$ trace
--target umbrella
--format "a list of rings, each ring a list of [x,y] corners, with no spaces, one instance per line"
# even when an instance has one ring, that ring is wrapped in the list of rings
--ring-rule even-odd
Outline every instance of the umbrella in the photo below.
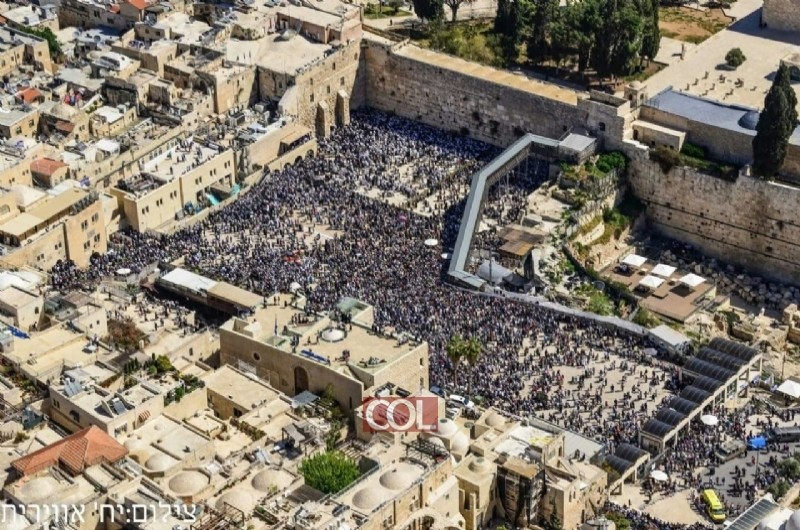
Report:
[[[131,269],[127,268],[121,268],[116,271],[118,275],[122,276],[126,276],[132,273]]]
[[[663,482],[667,481],[669,477],[668,476],[664,471],[660,470],[654,470],[650,473],[650,477],[654,480],[659,482]]]
[[[709,415],[703,415],[700,419],[703,424],[709,426],[715,426],[717,425],[719,420],[716,416],[708,414]]]
[[[748,441],[748,449],[763,449],[767,444],[767,439],[763,436],[758,436],[753,438]]]
[[[437,239],[436,239],[430,238],[432,239],[426,239],[424,242],[425,245],[429,247],[433,247],[437,245],[439,243]]]

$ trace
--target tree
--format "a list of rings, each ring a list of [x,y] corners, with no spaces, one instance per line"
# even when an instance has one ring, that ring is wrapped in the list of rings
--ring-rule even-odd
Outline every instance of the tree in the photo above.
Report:
[[[641,13],[631,0],[601,0],[600,15],[605,25],[596,31],[592,51],[592,64],[602,78],[611,75],[628,75],[636,65],[642,46],[643,22]]]
[[[746,61],[746,57],[740,48],[736,47],[728,51],[725,57],[725,61],[727,65],[733,68],[737,68]]]
[[[497,13],[494,24],[494,33],[500,36],[500,46],[502,53],[504,64],[509,65],[513,64],[516,60],[518,56],[517,46],[520,44],[521,38],[523,19],[520,2],[517,0],[498,0],[497,9]]]
[[[642,17],[643,27],[641,49],[641,55],[650,59],[655,58],[658,52],[661,38],[659,24],[659,0],[640,0],[639,9]]]
[[[752,143],[754,160],[752,169],[756,175],[766,179],[772,178],[782,168],[787,152],[788,141],[797,124],[797,99],[790,82],[789,70],[785,65],[781,64],[770,89],[765,99],[764,109],[761,113],[756,128],[757,133]]]
[[[391,14],[396,15],[401,7],[403,7],[404,3],[403,0],[389,0],[386,2],[387,6],[391,9]]]
[[[422,19],[430,21],[440,19],[443,14],[443,0],[413,0],[414,12]]]
[[[470,368],[471,372],[473,372],[483,351],[483,347],[480,341],[475,337],[470,337],[470,338],[462,342],[462,351],[463,359],[466,361]],[[471,373],[468,382],[468,396],[471,397],[472,391],[472,379],[473,373]]]
[[[530,5],[531,11],[531,25],[529,37],[527,43],[527,54],[529,59],[535,63],[539,63],[545,60],[550,54],[550,45],[549,38],[552,21],[558,16],[559,4],[558,0],[533,0]]]
[[[457,18],[457,12],[461,5],[465,3],[470,4],[475,0],[444,0],[444,4],[451,8],[452,19],[451,17],[452,22],[455,22]]]
[[[457,389],[458,381],[458,367],[465,354],[464,341],[459,335],[454,335],[449,341],[446,348],[447,356],[450,362],[453,375],[453,384],[454,390]]]
[[[359,477],[360,473],[354,461],[339,451],[326,451],[315,455],[302,461],[299,470],[305,480],[306,484],[325,494],[333,494],[337,493],[349,485]]]

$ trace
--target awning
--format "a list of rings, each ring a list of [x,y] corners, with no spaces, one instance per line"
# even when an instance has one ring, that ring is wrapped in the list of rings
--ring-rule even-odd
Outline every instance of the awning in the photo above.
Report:
[[[668,278],[676,271],[676,267],[671,266],[663,264],[659,264],[651,271],[651,275],[652,274],[666,278]]]
[[[690,273],[679,279],[680,283],[692,289],[705,282],[704,278],[692,273]]]
[[[639,282],[639,286],[642,286],[654,290],[656,289],[664,283],[664,280],[652,275],[648,275]]]
[[[641,256],[634,254],[630,254],[623,259],[622,262],[624,264],[635,268],[639,268],[646,263],[647,259],[646,257]]]
[[[146,410],[145,409],[138,417],[138,421],[140,424],[146,421],[150,416],[150,411]]]
[[[800,383],[792,380],[785,380],[776,390],[781,393],[791,397],[795,399],[800,398]]]

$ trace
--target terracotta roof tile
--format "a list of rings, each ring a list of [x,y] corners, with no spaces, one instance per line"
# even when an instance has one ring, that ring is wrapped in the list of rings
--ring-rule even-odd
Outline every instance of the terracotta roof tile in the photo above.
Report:
[[[37,99],[42,96],[41,92],[37,88],[33,87],[29,87],[21,91],[16,94],[24,103],[29,104]]]
[[[32,173],[50,176],[57,170],[68,165],[60,161],[46,158],[35,159],[31,164],[31,171]]]
[[[140,11],[145,9],[149,7],[149,3],[145,0],[127,0],[129,4],[133,6]]]
[[[95,426],[92,426],[12,462],[12,466],[22,475],[31,475],[58,464],[74,475],[80,474],[87,467],[104,462],[115,462],[127,455],[128,450],[105,432]]]

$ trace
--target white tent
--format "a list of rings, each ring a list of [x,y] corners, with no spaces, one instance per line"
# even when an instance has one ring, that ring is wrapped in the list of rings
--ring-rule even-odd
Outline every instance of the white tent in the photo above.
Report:
[[[651,275],[647,275],[639,282],[639,286],[642,286],[654,290],[664,283],[664,280],[655,276]]]
[[[668,278],[676,271],[676,267],[671,266],[663,264],[659,264],[651,271],[651,275],[652,274],[666,278]]]
[[[704,278],[692,273],[690,273],[679,279],[680,283],[692,289],[696,288],[698,286],[706,281]]]
[[[786,395],[790,397],[795,399],[800,398],[800,383],[797,382],[790,379],[783,382],[777,389],[778,392]]]
[[[648,259],[645,257],[634,254],[630,254],[623,259],[622,262],[624,264],[634,268],[640,268]]]

